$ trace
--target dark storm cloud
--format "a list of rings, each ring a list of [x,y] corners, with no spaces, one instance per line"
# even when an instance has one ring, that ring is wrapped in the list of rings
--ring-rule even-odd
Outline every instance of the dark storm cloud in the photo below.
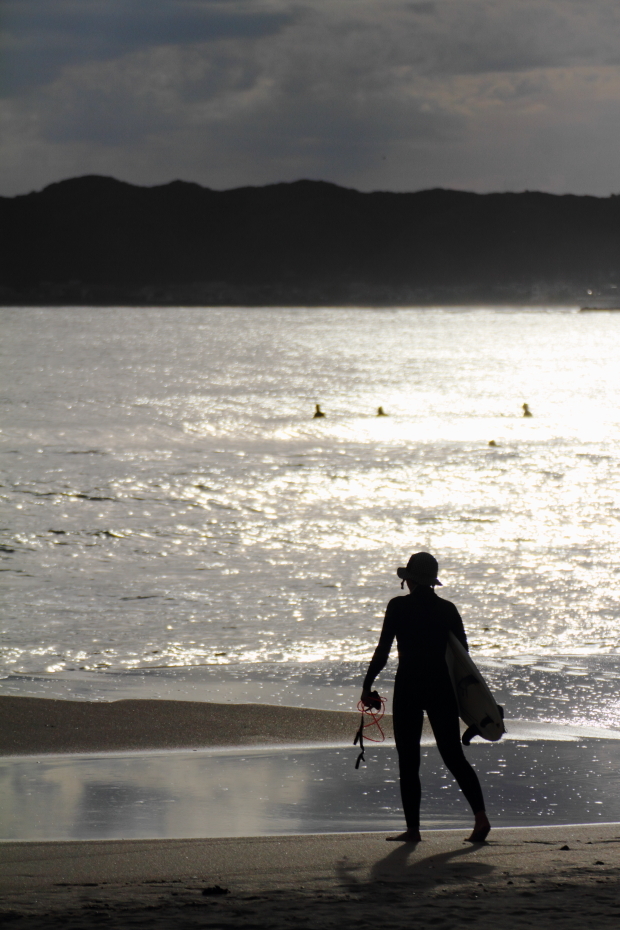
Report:
[[[109,59],[150,46],[210,42],[226,37],[259,37],[275,33],[292,18],[290,13],[253,9],[251,3],[240,0],[10,0],[4,2],[2,18],[6,49],[8,53],[2,90],[5,94],[49,82],[67,65],[94,60]]]
[[[6,58],[17,83],[0,104],[5,124],[5,191],[23,190],[72,174],[97,172],[147,184],[182,176],[216,188],[315,177],[362,188],[413,189],[428,186],[463,187],[478,190],[535,188],[597,193],[619,189],[620,119],[620,4],[613,0],[267,0],[11,0],[4,5]]]

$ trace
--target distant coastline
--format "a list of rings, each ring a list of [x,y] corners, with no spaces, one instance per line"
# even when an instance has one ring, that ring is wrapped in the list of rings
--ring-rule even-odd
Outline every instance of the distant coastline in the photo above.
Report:
[[[620,312],[620,306],[613,306],[582,306],[580,309],[581,312]]]
[[[96,175],[55,183],[39,192],[0,200],[0,220],[7,244],[0,260],[0,305],[262,306],[415,306],[489,304],[597,306],[600,299],[617,307],[620,284],[620,195],[603,198],[530,192],[479,194],[438,189],[413,193],[362,193],[315,180],[218,192],[182,181],[147,189]]]
[[[301,309],[318,307],[351,308],[400,308],[469,307],[473,306],[504,307],[573,306],[583,311],[602,308],[580,307],[580,295],[567,288],[551,289],[534,293],[529,288],[441,288],[413,289],[357,287],[352,288],[259,286],[210,286],[206,284],[128,287],[67,282],[46,282],[42,285],[22,288],[0,287],[0,306],[28,306],[51,307],[58,306],[121,307],[288,307]]]

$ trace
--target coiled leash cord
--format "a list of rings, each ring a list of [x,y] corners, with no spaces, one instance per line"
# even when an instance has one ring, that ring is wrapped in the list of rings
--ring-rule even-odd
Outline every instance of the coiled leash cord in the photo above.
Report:
[[[364,739],[374,742],[384,742],[385,735],[380,723],[385,713],[385,709],[386,699],[380,696],[375,690],[371,695],[373,702],[372,706],[367,706],[360,700],[357,705],[357,709],[361,712],[361,716],[360,725],[354,739],[353,746],[359,743],[360,751],[355,766],[355,770],[359,769],[361,762],[365,762],[365,756]],[[375,725],[378,729],[380,736],[376,737],[364,736],[364,731]]]

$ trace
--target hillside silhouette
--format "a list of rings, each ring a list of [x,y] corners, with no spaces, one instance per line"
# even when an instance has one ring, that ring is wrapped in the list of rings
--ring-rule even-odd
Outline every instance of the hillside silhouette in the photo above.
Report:
[[[3,303],[254,304],[394,304],[473,301],[526,302],[581,300],[587,291],[614,295],[620,278],[620,195],[604,198],[531,192],[483,194],[437,189],[414,193],[360,192],[324,182],[308,181],[216,191],[183,181],[147,188],[99,176],[87,176],[54,183],[40,192],[0,199],[0,215],[5,238],[0,270],[0,297]]]

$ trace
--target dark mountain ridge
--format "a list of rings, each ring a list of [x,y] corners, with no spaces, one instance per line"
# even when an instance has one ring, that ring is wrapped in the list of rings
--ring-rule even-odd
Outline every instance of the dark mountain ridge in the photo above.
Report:
[[[6,241],[0,265],[2,303],[180,303],[302,304],[323,303],[386,304],[483,301],[524,302],[579,300],[587,290],[614,295],[620,276],[620,196],[605,198],[532,192],[483,194],[437,189],[412,193],[360,192],[324,182],[304,181],[217,191],[181,180],[148,189],[97,175],[54,183],[40,192],[0,199],[0,216]]]

